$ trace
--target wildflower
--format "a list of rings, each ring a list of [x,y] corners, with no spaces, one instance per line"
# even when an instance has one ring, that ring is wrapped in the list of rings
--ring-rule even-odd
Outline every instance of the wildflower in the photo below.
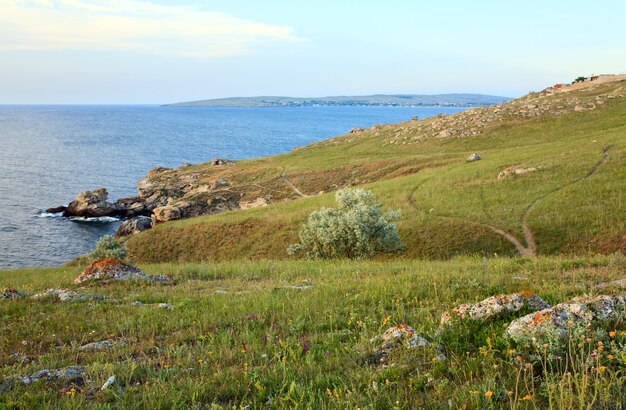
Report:
[[[591,352],[591,357],[594,358],[597,356],[597,353],[593,352],[592,354]]]
[[[213,355],[214,352],[212,351],[208,351],[207,354],[209,356]]]
[[[66,391],[66,395],[68,395],[68,396],[73,394],[73,392],[71,391]]]
[[[616,332],[614,331],[610,331],[609,334],[610,337],[613,338],[616,336]]]
[[[607,358],[610,360],[611,360],[615,357],[611,354],[610,354],[606,356],[608,357]]]
[[[247,350],[245,342],[242,342],[242,346],[241,351],[242,353],[246,353],[247,351]]]
[[[601,373],[605,371],[606,369],[606,367],[604,366],[599,366],[598,371]]]
[[[485,393],[485,397],[491,398],[493,396],[493,392],[492,391],[488,391],[486,392]]]
[[[199,364],[203,363],[203,360],[202,359],[198,359],[198,363],[201,363]]]
[[[622,331],[618,334],[621,336],[625,336],[626,335],[626,331]]]
[[[532,396],[529,394],[528,394],[521,399],[523,401],[530,401],[532,400]]]
[[[512,356],[516,352],[515,349],[509,349],[508,353]]]

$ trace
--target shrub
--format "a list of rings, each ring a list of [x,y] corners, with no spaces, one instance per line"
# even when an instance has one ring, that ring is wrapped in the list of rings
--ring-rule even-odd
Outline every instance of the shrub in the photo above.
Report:
[[[127,253],[125,247],[121,245],[115,240],[113,236],[109,235],[103,235],[98,241],[94,250],[88,255],[90,260],[100,259],[105,258],[112,258],[122,260],[125,258]]]
[[[400,211],[389,211],[383,214],[381,204],[377,202],[374,193],[361,189],[346,189],[336,193],[337,208],[323,208],[312,213],[300,231],[300,242],[289,246],[287,251],[291,255],[301,253],[310,258],[339,258],[344,257],[354,259],[367,258],[383,252],[396,252],[401,250],[405,247],[400,239],[395,222],[400,216]]]

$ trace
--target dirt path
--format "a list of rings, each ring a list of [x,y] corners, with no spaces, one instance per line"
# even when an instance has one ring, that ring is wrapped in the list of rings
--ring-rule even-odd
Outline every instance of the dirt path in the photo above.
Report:
[[[520,219],[520,224],[524,237],[525,247],[520,240],[510,233],[491,225],[473,221],[467,219],[442,215],[435,215],[437,218],[449,220],[486,228],[499,235],[504,238],[514,246],[516,250],[521,256],[530,257],[536,256],[536,243],[532,231],[528,225],[528,219],[531,212],[539,201],[543,200],[556,193],[570,186],[587,179],[594,175],[602,165],[608,161],[609,151],[612,146],[608,146],[603,149],[603,156],[585,175],[572,181],[549,192],[544,195],[533,200],[525,209]],[[407,196],[407,201],[410,207],[420,212],[427,214],[425,210],[418,207],[414,199],[415,194],[422,185],[432,178],[432,176],[422,181],[411,190]]]
[[[281,180],[291,189],[298,195],[302,197],[306,197],[309,196],[305,194],[301,191],[292,183],[285,177],[285,173],[284,169],[282,169],[280,175]]]
[[[595,174],[601,166],[608,161],[609,151],[613,146],[608,146],[603,149],[602,155],[603,154],[602,158],[583,176],[572,181],[547,193],[547,194],[532,201],[526,208],[520,220],[520,224],[524,235],[524,239],[527,245],[527,247],[535,256],[536,252],[536,243],[532,232],[528,225],[528,219],[531,212],[537,203],[564,189],[589,178]]]

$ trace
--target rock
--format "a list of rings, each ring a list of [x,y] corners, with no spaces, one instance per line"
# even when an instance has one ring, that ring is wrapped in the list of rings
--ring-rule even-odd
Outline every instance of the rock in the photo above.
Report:
[[[54,207],[46,209],[45,213],[62,213],[66,211],[67,207],[63,206],[57,206],[59,207]]]
[[[170,168],[166,168],[161,166],[157,166],[149,171],[147,175],[148,177],[152,177],[167,171],[171,170]]]
[[[595,287],[599,289],[608,288],[610,287],[615,288],[623,289],[626,288],[626,278],[624,279],[616,280],[608,282],[603,282],[596,285]]]
[[[214,166],[220,166],[233,164],[235,161],[225,159],[216,158],[214,159],[213,159],[209,162]]]
[[[78,350],[83,351],[94,351],[110,349],[114,347],[114,343],[110,341],[106,340],[105,341],[101,341],[89,343],[79,347]]]
[[[359,128],[355,127],[350,130],[349,133],[352,134],[358,133],[366,131],[366,129],[364,128]]]
[[[445,138],[450,136],[451,135],[451,131],[446,129],[447,130],[442,130],[438,135],[439,138]]]
[[[21,292],[20,292],[14,288],[10,287],[8,287],[0,291],[0,300],[11,300],[19,298],[24,296],[25,295]]]
[[[36,299],[55,298],[63,302],[87,301],[100,300],[105,299],[101,296],[97,295],[85,294],[81,294],[71,290],[67,289],[47,289],[46,291],[35,294],[30,298]]]
[[[389,328],[381,335],[375,337],[370,340],[371,343],[380,343],[378,347],[375,349],[374,356],[375,361],[379,363],[385,363],[392,349],[399,345],[403,345],[408,348],[412,349],[418,347],[429,347],[433,344],[417,333],[412,327],[405,325],[397,325]],[[445,356],[439,354],[437,358],[441,360],[445,360]]]
[[[139,233],[151,228],[151,218],[146,216],[138,216],[131,219],[123,221],[116,232],[114,237],[118,238],[135,234]]]
[[[218,179],[214,181],[210,188],[210,190],[216,190],[222,188],[223,188],[229,185],[229,183],[226,179],[222,178],[218,178]]]
[[[511,322],[505,332],[508,337],[519,344],[541,349],[544,342],[562,339],[569,335],[574,328],[585,328],[590,325],[596,320],[615,320],[624,318],[624,305],[626,301],[626,296],[610,296],[602,295],[591,298],[575,298],[570,301],[525,316]]]
[[[51,370],[47,369],[41,370],[26,376],[15,376],[13,379],[18,382],[27,385],[36,382],[40,382],[57,381],[61,380],[67,382],[73,382],[77,384],[84,384],[83,376],[87,369],[83,366],[68,366],[68,367]]]
[[[22,355],[19,353],[14,353],[9,357],[12,361],[14,363],[30,363],[31,361],[31,359],[24,355]]]
[[[153,275],[149,276],[137,268],[112,258],[103,258],[91,262],[89,266],[74,279],[74,283],[81,283],[89,281],[128,281],[132,280],[139,281],[147,281],[155,283],[168,284],[173,282],[172,277],[167,275]]]
[[[519,175],[527,173],[537,171],[538,169],[542,169],[545,167],[535,167],[525,168],[509,167],[499,173],[498,178],[498,179],[502,179],[508,177],[506,176],[515,175]]]
[[[175,307],[171,304],[167,303],[161,303],[143,304],[145,303],[138,301],[136,301],[130,304],[133,306],[140,306],[155,307],[167,310],[173,310],[174,308]]]
[[[481,158],[477,153],[473,153],[468,157],[468,161],[471,162],[477,161],[481,159]]]
[[[239,203],[239,207],[242,209],[250,209],[260,207],[264,207],[268,205],[268,200],[262,197],[258,197],[256,200],[252,201],[243,201]]]
[[[467,318],[474,320],[487,320],[506,313],[517,312],[523,309],[528,309],[536,311],[548,308],[549,306],[545,301],[538,296],[529,292],[521,292],[517,293],[498,295],[493,296],[474,304],[463,304],[454,308],[449,312],[442,313],[440,324],[443,326],[450,324],[454,317],[462,319]]]
[[[117,210],[111,203],[107,202],[108,194],[107,190],[104,188],[99,188],[93,191],[86,191],[79,194],[74,201],[71,202],[64,211],[64,216],[95,217],[112,216],[117,214]]]
[[[169,205],[164,206],[153,209],[153,213],[151,218],[152,224],[174,220],[181,219],[181,212],[179,208]]]

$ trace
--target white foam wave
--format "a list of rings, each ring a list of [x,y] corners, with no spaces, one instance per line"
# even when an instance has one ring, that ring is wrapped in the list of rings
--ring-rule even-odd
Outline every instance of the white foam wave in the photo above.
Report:
[[[62,212],[56,213],[42,212],[38,214],[37,217],[42,218],[57,218],[62,217],[63,213]]]
[[[81,222],[90,223],[94,222],[99,223],[105,223],[119,221],[120,219],[115,217],[105,216],[103,217],[70,217],[69,220],[75,222]]]

